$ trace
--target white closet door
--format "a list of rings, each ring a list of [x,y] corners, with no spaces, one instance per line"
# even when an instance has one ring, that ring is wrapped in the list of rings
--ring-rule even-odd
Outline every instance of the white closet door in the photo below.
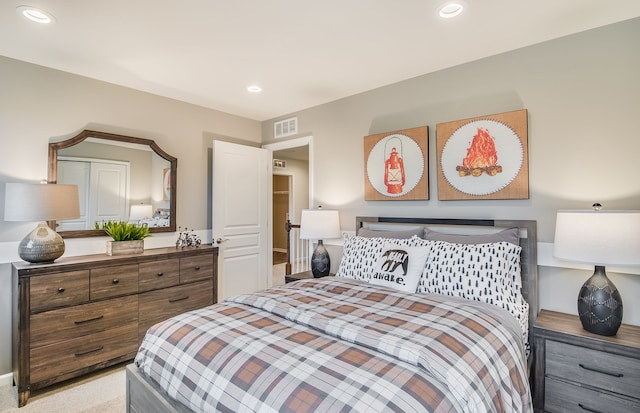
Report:
[[[88,221],[92,229],[95,222],[110,221],[126,221],[128,217],[129,197],[129,165],[119,164],[92,162],[91,167],[90,188],[91,186]]]
[[[78,186],[80,209],[80,218],[72,220],[58,221],[57,231],[69,231],[91,229],[88,225],[87,217],[90,171],[90,163],[85,161],[72,161],[58,160],[57,183],[64,184],[72,184]]]

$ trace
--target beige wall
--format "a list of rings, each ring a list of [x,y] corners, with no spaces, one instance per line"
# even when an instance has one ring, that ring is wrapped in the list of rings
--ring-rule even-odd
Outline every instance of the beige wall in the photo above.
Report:
[[[211,143],[214,138],[245,142],[257,146],[262,138],[259,122],[62,72],[6,58],[0,56],[0,199],[4,200],[5,182],[36,182],[47,177],[47,160],[48,142],[73,136],[85,128],[145,138],[154,139],[163,150],[178,158],[177,225],[204,231],[210,226],[210,181],[209,176]],[[9,262],[17,260],[17,242],[32,229],[33,224],[6,222],[0,218],[0,375],[11,371],[11,279]],[[172,234],[166,238],[152,236],[149,243],[174,242],[176,237]],[[87,252],[104,253],[104,240],[96,250]],[[67,243],[68,250],[78,244],[72,240]],[[4,215],[4,201],[0,205],[0,217]],[[90,245],[94,240],[84,240],[82,244]]]
[[[587,209],[596,200],[609,209],[640,209],[640,180],[638,174],[640,99],[640,18],[628,21],[473,62],[384,87],[279,118],[298,117],[300,136],[312,135],[314,139],[314,204],[340,209],[342,229],[354,230],[354,216],[365,215],[534,219],[538,222],[540,246],[540,305],[545,308],[575,313],[579,287],[593,271],[557,267],[565,264],[554,261],[552,255],[556,209]],[[439,201],[437,194],[435,136],[438,123],[520,109],[528,109],[530,199],[526,200],[460,201]],[[419,126],[429,125],[429,169],[430,201],[364,201],[363,136]],[[609,275],[620,289],[625,304],[624,321],[640,325],[640,276],[610,271]],[[264,143],[273,143],[273,122],[263,122],[262,130]],[[630,270],[640,275],[640,267]]]

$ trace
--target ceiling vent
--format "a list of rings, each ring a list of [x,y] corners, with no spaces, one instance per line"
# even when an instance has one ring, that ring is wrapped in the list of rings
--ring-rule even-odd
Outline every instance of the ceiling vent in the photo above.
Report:
[[[273,167],[276,168],[286,168],[286,161],[284,160],[273,159]]]
[[[274,138],[280,138],[297,134],[298,132],[298,121],[297,117],[291,118],[275,122],[274,123]]]

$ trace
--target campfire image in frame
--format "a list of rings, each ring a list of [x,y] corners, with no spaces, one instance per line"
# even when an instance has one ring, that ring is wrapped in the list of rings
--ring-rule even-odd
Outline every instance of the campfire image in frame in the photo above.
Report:
[[[527,126],[527,114],[526,110],[512,112],[438,124],[436,130],[438,157],[438,194],[440,200],[493,199],[528,199]]]
[[[502,172],[502,167],[497,164],[498,160],[497,152],[495,146],[494,139],[488,130],[482,128],[478,128],[477,133],[474,137],[467,151],[466,157],[462,161],[462,165],[455,167],[460,177],[469,176],[480,177],[484,172],[491,176]]]

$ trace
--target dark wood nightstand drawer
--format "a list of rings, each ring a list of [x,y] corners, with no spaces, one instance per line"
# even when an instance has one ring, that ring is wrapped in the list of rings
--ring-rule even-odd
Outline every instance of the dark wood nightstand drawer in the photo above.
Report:
[[[595,390],[551,378],[546,378],[545,401],[545,412],[554,413],[595,413],[599,412],[604,413],[635,413],[640,412],[640,402],[622,396],[618,397],[607,393],[601,393]]]
[[[640,360],[630,358],[568,344],[547,340],[546,363],[546,372],[547,376],[569,379],[574,382],[625,395],[640,398]]]

